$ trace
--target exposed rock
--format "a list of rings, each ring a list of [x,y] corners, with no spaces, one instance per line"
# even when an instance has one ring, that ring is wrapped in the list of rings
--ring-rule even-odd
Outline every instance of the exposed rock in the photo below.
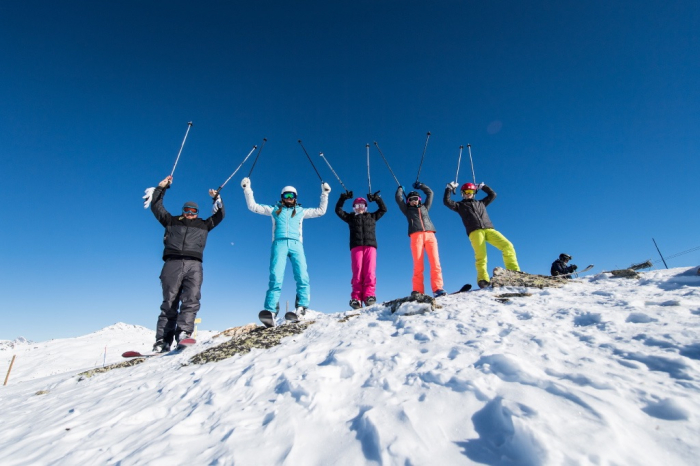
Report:
[[[360,315],[360,313],[356,313],[358,314],[349,314],[339,320],[338,322],[343,323],[347,322],[350,318],[356,317]]]
[[[508,270],[498,267],[493,270],[493,275],[491,281],[491,286],[495,288],[508,286],[517,287],[532,287],[541,289],[547,287],[560,287],[569,282],[566,278],[563,278],[525,273],[526,272]]]
[[[613,270],[608,272],[612,274],[612,275],[616,277],[631,278],[640,278],[640,274],[638,274],[635,270],[631,269],[617,269],[619,270]]]
[[[49,393],[49,391],[47,390],[40,390],[35,393],[35,395],[44,395]]]
[[[78,380],[81,381],[87,378],[89,378],[97,374],[107,372],[115,369],[134,366],[144,362],[147,358],[134,358],[127,361],[122,362],[98,368],[83,372],[78,374],[79,378]]]
[[[649,260],[646,261],[642,263],[636,264],[631,265],[628,269],[635,270],[640,270],[653,267],[653,263]]]
[[[214,347],[208,349],[192,357],[189,362],[195,364],[202,364],[220,361],[234,356],[238,354],[245,354],[256,348],[267,349],[280,344],[281,339],[285,337],[301,333],[315,321],[306,321],[297,323],[289,323],[271,328],[267,328],[263,326],[255,326],[255,328],[248,330],[241,330],[236,334],[235,329],[229,329],[236,335],[230,340]],[[243,329],[250,326],[237,327]]]
[[[225,330],[212,337],[217,338],[223,336],[233,337],[236,338],[242,335],[249,333],[259,327],[257,324],[251,323],[244,326],[236,327]]]
[[[528,297],[533,295],[530,293],[522,292],[520,293],[505,293],[498,295],[495,296],[495,300],[502,303],[506,303],[511,302],[509,298],[520,297]]]
[[[436,303],[434,298],[424,294],[417,293],[417,294],[403,298],[398,299],[382,303],[383,306],[390,308],[392,314],[396,312],[402,304],[409,302],[414,302],[421,303],[430,304],[431,310],[435,311],[434,310],[443,307]]]

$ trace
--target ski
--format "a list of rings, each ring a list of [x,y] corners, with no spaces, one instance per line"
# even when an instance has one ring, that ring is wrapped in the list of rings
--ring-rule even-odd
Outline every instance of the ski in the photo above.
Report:
[[[284,317],[286,321],[294,323],[298,323],[300,320],[297,314],[293,312],[289,311],[291,312],[287,312]]]
[[[266,310],[264,310],[259,313],[259,320],[268,328],[274,327],[276,325],[275,320],[276,315],[272,313],[273,312]]]
[[[192,338],[187,338],[182,340],[178,343],[176,347],[167,352],[159,353],[146,353],[144,354],[137,351],[127,351],[122,353],[122,357],[127,359],[136,358],[147,358],[177,353],[192,345],[196,343],[196,340]]]
[[[470,284],[465,284],[460,290],[449,294],[452,295],[470,291],[472,289],[472,285]]]
[[[579,270],[565,274],[562,274],[554,276],[556,278],[563,277],[567,277],[572,275],[586,272],[592,269],[595,266],[592,264],[590,265],[589,265],[585,268],[581,270]]]

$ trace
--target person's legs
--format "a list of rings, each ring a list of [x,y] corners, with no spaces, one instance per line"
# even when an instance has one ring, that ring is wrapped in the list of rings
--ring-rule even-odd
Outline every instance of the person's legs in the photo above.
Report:
[[[362,246],[357,246],[351,249],[351,262],[352,276],[351,283],[352,287],[351,298],[353,300],[362,300],[362,278],[361,274],[363,266],[363,260],[364,256]]]
[[[279,301],[284,275],[288,250],[287,240],[276,240],[272,242],[271,250],[269,284],[265,300],[264,309],[276,314],[278,312],[277,305]]]
[[[288,240],[289,246],[288,255],[291,261],[293,270],[294,277],[296,284],[296,302],[297,306],[308,308],[310,301],[310,286],[306,260],[303,245],[300,241],[292,240]]]
[[[363,246],[364,250],[362,272],[361,271],[362,280],[362,296],[361,300],[365,302],[368,297],[372,296],[376,297],[376,248],[369,246]]]
[[[435,233],[433,232],[426,232],[425,247],[430,266],[431,284],[432,291],[442,290],[444,286],[440,262],[438,250],[438,245]]]
[[[485,237],[485,230],[482,229],[474,231],[468,236],[473,248],[475,257],[475,263],[477,274],[477,281],[486,280],[484,281],[489,281],[489,276],[487,268],[487,257]]]
[[[194,323],[197,313],[200,309],[201,289],[203,281],[203,273],[202,262],[195,260],[184,261],[184,272],[182,284],[182,289],[180,297],[181,303],[179,314],[177,320],[177,331],[184,331],[191,335],[194,328]]]
[[[180,296],[183,277],[183,260],[173,260],[165,261],[160,276],[163,295],[163,300],[160,308],[161,312],[158,318],[156,328],[156,340],[163,340],[168,344],[172,343],[174,337],[178,316],[178,310],[180,302]]]
[[[494,229],[486,229],[486,241],[501,251],[505,267],[509,270],[519,271],[520,270],[517,259],[516,253],[512,244],[504,235]]]
[[[413,271],[412,286],[413,290],[424,294],[424,280],[423,276],[424,268],[423,254],[424,250],[424,232],[417,232],[410,235],[411,247],[411,251],[413,259]]]

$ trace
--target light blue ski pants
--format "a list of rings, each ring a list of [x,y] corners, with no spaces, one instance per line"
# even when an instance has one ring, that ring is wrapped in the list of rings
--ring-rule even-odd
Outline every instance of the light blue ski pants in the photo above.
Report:
[[[287,257],[289,257],[292,265],[294,278],[296,283],[296,289],[297,305],[307,307],[310,302],[310,290],[309,279],[303,245],[300,241],[289,239],[277,239],[272,242],[271,252],[269,285],[267,290],[264,309],[276,313],[282,287]]]

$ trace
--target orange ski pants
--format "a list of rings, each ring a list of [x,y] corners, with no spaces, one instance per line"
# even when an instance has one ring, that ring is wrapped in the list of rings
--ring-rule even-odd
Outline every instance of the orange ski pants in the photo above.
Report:
[[[431,285],[433,292],[443,289],[443,278],[439,259],[437,239],[434,232],[426,231],[412,233],[410,236],[411,248],[414,266],[412,283],[413,290],[424,294],[424,252],[426,252],[430,266]]]

